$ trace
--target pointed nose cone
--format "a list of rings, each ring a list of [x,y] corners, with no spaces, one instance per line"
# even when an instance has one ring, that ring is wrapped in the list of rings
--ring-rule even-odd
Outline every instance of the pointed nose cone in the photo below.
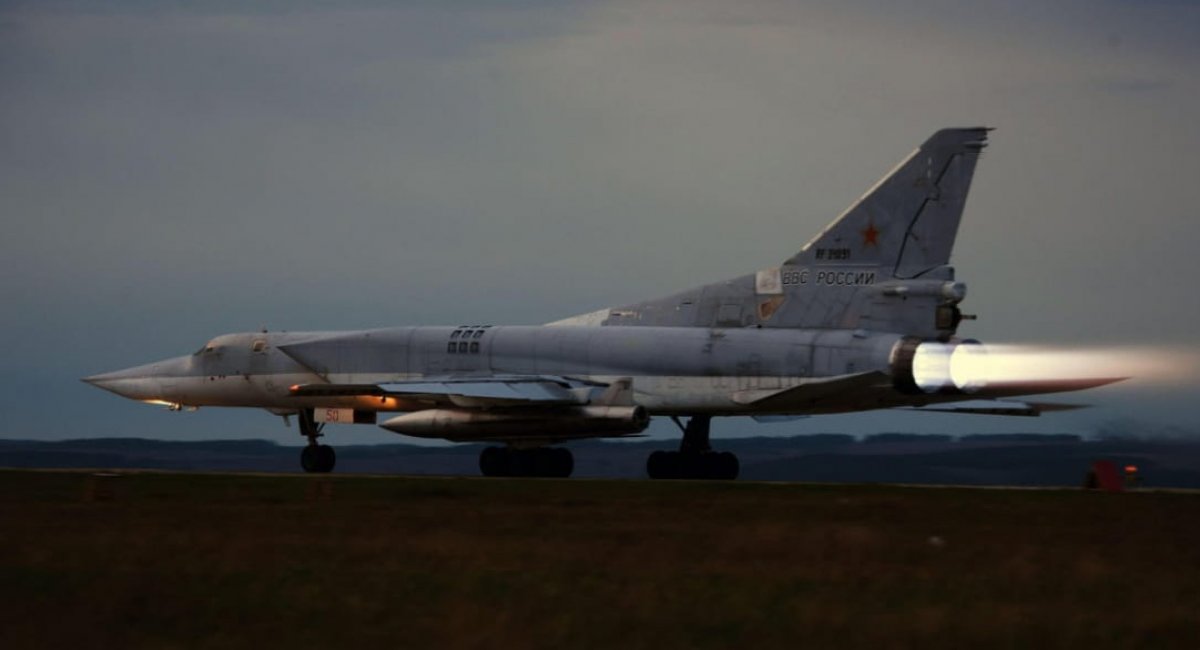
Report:
[[[99,387],[103,388],[104,381],[106,380],[106,375],[100,374],[91,376],[82,378],[81,377],[81,381]]]
[[[137,400],[153,400],[160,399],[161,383],[158,378],[159,364],[148,364],[122,370],[85,377],[82,381],[97,387],[127,398]]]

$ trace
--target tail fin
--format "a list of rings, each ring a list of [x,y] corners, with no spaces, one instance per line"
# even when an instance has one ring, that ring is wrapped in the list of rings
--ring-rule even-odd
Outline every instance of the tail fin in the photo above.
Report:
[[[861,329],[903,333],[927,338],[952,336],[961,317],[956,306],[966,293],[948,263],[979,154],[986,145],[988,127],[944,129],[935,133],[800,251],[782,265],[655,299],[557,321],[555,325],[824,328]]]
[[[937,132],[906,158],[785,264],[796,266],[819,266],[842,263],[859,267],[878,267],[882,275],[910,279],[948,263],[979,154],[986,145],[988,127],[942,129]]]

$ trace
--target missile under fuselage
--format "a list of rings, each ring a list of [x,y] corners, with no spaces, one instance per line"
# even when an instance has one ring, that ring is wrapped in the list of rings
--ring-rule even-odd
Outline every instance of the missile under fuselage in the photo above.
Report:
[[[563,439],[601,435],[619,436],[640,433],[648,426],[649,418],[645,408],[638,406],[579,406],[552,410],[542,409],[471,410],[465,409],[429,409],[409,413],[386,420],[379,426],[393,432],[421,438],[468,439],[501,438],[514,435]]]

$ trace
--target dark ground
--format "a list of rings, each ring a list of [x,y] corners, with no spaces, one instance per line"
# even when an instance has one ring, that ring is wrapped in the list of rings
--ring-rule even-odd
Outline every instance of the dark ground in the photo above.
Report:
[[[1110,459],[1120,466],[1136,464],[1146,486],[1200,488],[1200,441],[1112,439],[1086,442],[1075,436],[1022,434],[966,436],[956,439],[943,435],[877,434],[858,441],[848,435],[821,434],[774,438],[714,439],[714,445],[740,455],[743,479],[764,480],[979,485],[1078,486],[1094,459]],[[93,439],[55,442],[0,440],[0,467],[48,468],[93,467],[195,470],[296,472],[300,448],[259,440],[192,442],[133,439]],[[380,445],[347,445],[354,434],[329,436],[338,453],[337,473],[477,476],[479,445],[424,447],[402,444]],[[568,445],[575,452],[577,477],[608,478],[644,478],[646,456],[654,449],[670,449],[677,441],[647,440],[635,442],[585,441]]]
[[[977,648],[1200,647],[1200,494],[1153,492],[1112,494],[1065,490],[1010,490],[804,484],[248,475],[0,471],[0,648],[89,647],[424,647]]]

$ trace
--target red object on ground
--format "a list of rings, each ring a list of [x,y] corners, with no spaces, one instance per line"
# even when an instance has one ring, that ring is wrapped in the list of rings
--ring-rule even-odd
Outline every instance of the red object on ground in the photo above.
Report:
[[[1089,489],[1098,489],[1111,492],[1121,492],[1125,490],[1125,485],[1114,463],[1106,460],[1099,460],[1092,463],[1091,469],[1088,473],[1085,487]]]

